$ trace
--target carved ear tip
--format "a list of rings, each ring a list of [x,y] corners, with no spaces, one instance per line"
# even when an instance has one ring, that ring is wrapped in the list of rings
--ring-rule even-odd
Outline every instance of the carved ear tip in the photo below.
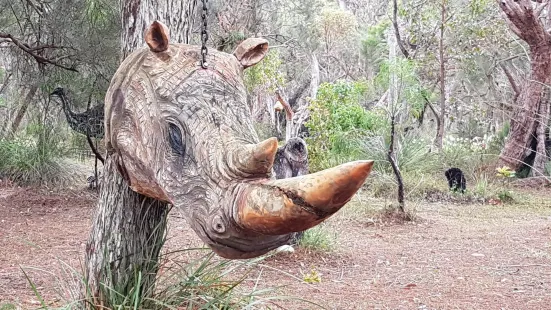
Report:
[[[269,45],[267,40],[263,38],[248,38],[239,44],[233,54],[238,60],[244,68],[246,68],[254,65],[261,61],[266,55],[268,53]]]
[[[145,36],[145,40],[151,51],[156,52],[162,52],[167,50],[169,45],[169,32],[168,27],[158,20],[154,20],[148,29]]]

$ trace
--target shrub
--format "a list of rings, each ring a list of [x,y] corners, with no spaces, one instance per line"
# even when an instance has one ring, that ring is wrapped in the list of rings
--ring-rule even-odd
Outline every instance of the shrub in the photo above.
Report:
[[[60,162],[59,158],[64,154],[64,146],[61,140],[63,138],[56,136],[54,127],[32,124],[27,127],[23,136],[0,140],[0,176],[8,178],[15,182],[25,185],[38,185],[61,184],[68,180],[64,179],[72,174],[71,168],[73,167],[65,162]]]
[[[310,118],[306,125],[311,135],[307,140],[309,148],[309,158],[311,170],[315,171],[327,168],[336,162],[348,161],[360,158],[362,154],[360,140],[378,129],[386,126],[385,119],[380,111],[367,111],[359,104],[367,89],[367,83],[363,81],[350,82],[346,81],[339,81],[335,83],[325,83],[320,86],[316,99],[310,103]]]

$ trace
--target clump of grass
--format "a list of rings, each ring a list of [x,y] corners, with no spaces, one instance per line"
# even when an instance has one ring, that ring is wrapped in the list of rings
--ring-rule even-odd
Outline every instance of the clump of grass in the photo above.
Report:
[[[0,139],[0,177],[9,179],[21,185],[38,185],[42,186],[61,185],[65,185],[74,182],[75,172],[83,170],[67,161],[61,159],[63,156],[63,144],[59,137],[56,136],[52,128],[36,125],[29,125],[26,134],[22,136],[4,139]]]
[[[305,231],[301,239],[299,240],[298,245],[304,248],[324,252],[330,252],[334,250],[336,246],[336,234],[328,229],[325,225],[322,224]]]
[[[80,309],[85,305],[92,308],[105,309],[149,309],[153,310],[170,309],[202,309],[206,310],[235,309],[270,309],[280,300],[294,300],[311,304],[311,302],[290,296],[277,296],[274,288],[259,288],[259,278],[251,289],[243,283],[250,278],[250,273],[269,256],[246,260],[229,260],[218,257],[210,250],[203,248],[193,248],[165,254],[161,257],[155,284],[146,291],[141,291],[145,277],[140,270],[133,279],[134,283],[130,289],[125,285],[126,292],[122,293],[114,287],[103,286],[102,291],[108,304],[97,305],[95,300],[90,296],[86,296],[82,299],[81,289],[90,292],[86,281],[82,274],[61,261],[60,264],[63,268],[63,278],[58,278],[58,285],[63,291],[58,291],[64,304],[54,309]],[[33,292],[42,305],[44,309],[52,309],[40,294],[39,290],[23,270]],[[0,305],[0,310],[12,309],[10,304]]]
[[[503,189],[499,191],[496,194],[500,201],[504,203],[513,203],[515,200],[515,194],[511,191],[507,189]]]

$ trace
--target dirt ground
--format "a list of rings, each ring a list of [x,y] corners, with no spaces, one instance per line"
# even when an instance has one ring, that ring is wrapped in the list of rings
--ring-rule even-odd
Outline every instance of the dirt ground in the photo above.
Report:
[[[301,249],[289,254],[282,253],[267,259],[251,273],[244,285],[252,286],[258,283],[266,287],[281,287],[277,294],[295,296],[316,302],[328,309],[551,309],[551,198],[551,193],[546,193],[540,202],[536,199],[525,205],[471,205],[428,203],[415,205],[416,221],[403,224],[390,224],[372,219],[363,209],[371,200],[356,201],[354,205],[329,220],[326,227],[337,234],[337,247],[333,252],[323,253]],[[0,309],[5,302],[15,304],[24,309],[36,309],[40,306],[22,270],[26,272],[48,303],[55,304],[62,302],[58,296],[67,294],[67,285],[56,279],[64,276],[64,264],[79,268],[90,226],[90,220],[96,196],[85,189],[70,192],[48,191],[43,189],[0,186]],[[175,249],[202,244],[175,211],[170,218],[168,247]],[[322,282],[310,284],[303,282],[304,276],[313,268],[318,272]],[[313,309],[317,307],[305,303],[283,302],[282,307],[286,309]]]

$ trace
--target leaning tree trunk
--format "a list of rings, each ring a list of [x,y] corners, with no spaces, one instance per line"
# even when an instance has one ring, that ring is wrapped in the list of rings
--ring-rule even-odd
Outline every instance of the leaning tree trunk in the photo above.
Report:
[[[546,134],[546,130],[548,125],[549,119],[549,104],[550,106],[549,97],[549,89],[545,90],[545,95],[540,102],[537,116],[535,133],[536,133],[537,144],[534,162],[532,169],[532,176],[536,177],[545,175],[546,164],[548,160],[546,144],[545,143],[547,139]]]
[[[27,94],[24,99],[20,108],[18,111],[14,120],[11,127],[11,134],[14,135],[17,131],[22,121],[35,94],[38,89],[38,87],[36,84],[31,86]]]
[[[94,304],[109,307],[118,302],[112,298],[118,295],[113,290],[125,297],[139,288],[142,300],[153,291],[157,270],[158,256],[164,240],[169,205],[144,196],[132,191],[117,171],[113,153],[107,155],[97,208],[94,215],[93,226],[86,250],[86,276],[87,285],[85,293],[88,301],[93,300]],[[173,42],[188,43],[190,30],[196,5],[196,0],[164,0],[153,3],[148,1],[128,0],[122,2],[122,19],[123,31],[122,51],[124,58],[138,47],[145,45],[143,36],[150,23],[157,19],[166,24],[170,31]],[[141,282],[137,282],[138,276],[142,277]]]
[[[498,0],[502,10],[506,14],[510,29],[518,36],[527,43],[530,48],[531,66],[530,77],[525,81],[513,111],[509,135],[500,156],[499,165],[506,165],[512,169],[517,170],[522,164],[525,157],[532,151],[530,147],[532,140],[537,138],[541,130],[538,126],[545,126],[549,115],[548,102],[542,102],[542,93],[544,84],[548,82],[551,74],[551,38],[538,18],[538,11],[533,9],[531,0]],[[536,150],[545,149],[544,145],[538,145],[545,141],[538,139]],[[544,113],[539,118],[538,112]]]

